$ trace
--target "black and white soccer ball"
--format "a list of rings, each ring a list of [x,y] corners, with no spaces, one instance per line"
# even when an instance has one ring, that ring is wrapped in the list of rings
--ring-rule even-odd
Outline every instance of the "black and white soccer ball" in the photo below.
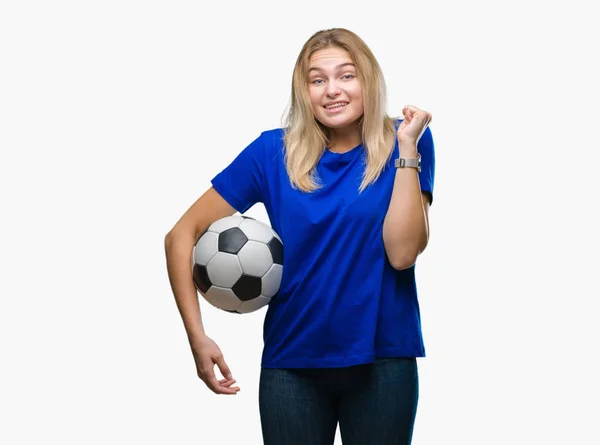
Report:
[[[253,312],[269,304],[278,293],[281,281],[283,264],[283,245],[280,237],[269,225],[247,216],[233,215],[216,220],[199,239],[193,249],[192,260],[192,273],[195,287],[209,304],[225,311],[243,314]]]

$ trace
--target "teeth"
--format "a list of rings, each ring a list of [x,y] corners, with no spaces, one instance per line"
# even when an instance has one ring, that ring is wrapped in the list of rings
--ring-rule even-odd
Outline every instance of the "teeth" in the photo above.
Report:
[[[335,107],[344,106],[348,104],[344,102],[340,102],[340,103],[333,104],[325,107],[328,109],[335,108]]]

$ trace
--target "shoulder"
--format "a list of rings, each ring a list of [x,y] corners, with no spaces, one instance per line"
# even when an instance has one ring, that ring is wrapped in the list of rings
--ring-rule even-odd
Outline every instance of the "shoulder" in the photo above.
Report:
[[[263,157],[275,152],[275,148],[283,142],[283,129],[277,128],[273,129],[264,130],[257,134],[253,138],[244,149],[241,154],[247,157],[251,157],[259,159],[263,158]]]
[[[283,128],[273,128],[271,129],[263,130],[258,138],[264,151],[265,156],[272,158],[276,157],[279,154],[283,153],[284,141],[285,132]]]
[[[276,144],[283,143],[283,139],[285,134],[284,128],[273,128],[262,131],[260,137],[267,143]]]

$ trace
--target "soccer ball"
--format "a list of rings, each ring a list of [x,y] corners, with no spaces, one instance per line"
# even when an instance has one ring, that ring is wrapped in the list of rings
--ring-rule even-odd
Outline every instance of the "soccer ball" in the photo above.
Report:
[[[238,215],[233,215],[216,220],[199,239],[193,249],[192,260],[192,274],[195,287],[209,304],[225,311],[243,314],[253,312],[269,304],[279,290],[282,275],[283,259],[283,246],[280,238],[271,227],[264,223],[249,217]]]

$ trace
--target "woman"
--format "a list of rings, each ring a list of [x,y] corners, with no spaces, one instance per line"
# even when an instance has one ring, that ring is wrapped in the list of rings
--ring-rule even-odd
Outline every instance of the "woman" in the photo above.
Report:
[[[284,248],[284,265],[280,291],[271,302],[265,315],[264,341],[259,390],[259,404],[264,444],[333,445],[337,424],[344,444],[410,444],[418,399],[417,357],[425,356],[413,264],[428,243],[428,210],[433,197],[434,149],[429,123],[432,115],[411,105],[403,108],[404,120],[388,118],[385,109],[385,84],[379,65],[367,45],[355,34],[342,28],[317,32],[303,46],[293,71],[292,98],[285,128],[264,131],[212,180],[212,185],[182,217],[166,237],[166,254],[170,281],[188,336],[200,378],[217,394],[235,394],[239,390],[218,346],[204,331],[190,268],[191,247],[214,220],[239,212],[243,213],[258,201],[264,204],[274,230],[281,236]],[[215,363],[224,377],[217,381],[214,371]]]

